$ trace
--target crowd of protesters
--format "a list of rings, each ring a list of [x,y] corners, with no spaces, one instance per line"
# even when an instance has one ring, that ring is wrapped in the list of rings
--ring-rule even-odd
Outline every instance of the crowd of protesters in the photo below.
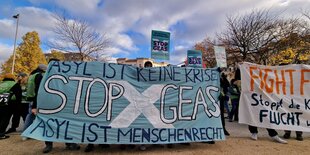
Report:
[[[29,76],[24,73],[19,73],[15,78],[15,75],[9,73],[4,75],[3,79],[0,83],[0,94],[3,99],[0,103],[0,140],[6,139],[10,137],[8,134],[16,131],[20,123],[20,117],[24,122],[24,126],[23,130],[26,130],[31,124],[35,118],[37,101],[38,89],[44,73],[46,69],[46,65],[40,64]],[[229,131],[225,127],[225,118],[229,120],[229,122],[238,121],[238,114],[239,102],[241,91],[241,79],[240,70],[237,68],[229,68],[224,70],[219,69],[220,75],[220,81],[221,93],[219,98],[221,113],[221,118],[224,132],[226,136],[230,135]],[[273,129],[267,129],[269,136],[276,142],[284,144],[288,142],[279,137],[277,132]],[[258,135],[257,127],[253,126],[249,126],[249,130],[251,134],[250,138],[257,141],[257,133]],[[80,150],[80,145],[73,143],[66,143],[66,148],[70,150]],[[43,153],[47,153],[53,150],[53,142],[45,142],[46,146],[43,150]],[[302,132],[296,131],[296,140],[303,141]],[[88,144],[84,151],[89,152],[95,148],[94,144]],[[120,145],[120,149],[130,148],[131,149],[137,147],[134,145]],[[290,138],[290,131],[285,131],[283,138],[287,139]],[[139,150],[146,150],[146,145],[138,145]],[[99,146],[103,148],[111,147],[106,144],[100,144]],[[143,67],[152,67],[152,64],[147,64]],[[172,148],[174,144],[168,144],[167,147]],[[12,121],[11,126],[8,128],[10,119]],[[181,145],[190,145],[190,143],[184,143]],[[210,141],[209,144],[214,144],[214,141]],[[21,139],[27,140],[26,136]],[[227,117],[225,117],[225,112],[227,113]]]

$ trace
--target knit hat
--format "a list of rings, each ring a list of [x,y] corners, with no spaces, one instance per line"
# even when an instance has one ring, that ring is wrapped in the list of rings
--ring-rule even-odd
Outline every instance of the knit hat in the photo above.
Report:
[[[5,79],[13,79],[14,81],[15,77],[14,75],[10,73],[6,73],[3,77]]]
[[[39,64],[38,69],[43,70],[41,71],[46,71],[47,67],[47,66],[43,64]]]
[[[21,72],[16,76],[21,77],[26,77],[28,75],[26,73],[22,72]]]

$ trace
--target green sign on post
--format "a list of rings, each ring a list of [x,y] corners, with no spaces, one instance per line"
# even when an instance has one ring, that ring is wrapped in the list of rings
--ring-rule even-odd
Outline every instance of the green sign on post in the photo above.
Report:
[[[168,32],[152,30],[151,45],[151,58],[155,59],[168,60],[169,60],[169,51],[170,37],[170,33]]]
[[[188,50],[187,53],[187,63],[189,67],[193,67],[200,68],[202,67],[202,52],[198,50]]]

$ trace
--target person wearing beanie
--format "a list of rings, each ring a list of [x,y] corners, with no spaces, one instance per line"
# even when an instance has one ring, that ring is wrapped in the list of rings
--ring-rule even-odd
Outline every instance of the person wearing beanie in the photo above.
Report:
[[[37,97],[40,84],[43,77],[43,75],[47,69],[47,66],[43,64],[40,64],[31,74],[28,80],[27,89],[27,97],[31,102],[32,100],[32,107],[31,114],[28,114],[27,118],[28,120],[28,117],[32,119],[30,125],[34,119],[36,114],[37,114]],[[53,147],[53,142],[47,141],[45,141],[45,148],[43,149],[43,153],[48,153],[52,151]],[[80,146],[78,144],[74,143],[65,143],[66,147],[66,149],[73,150],[79,150],[80,148]],[[56,59],[52,59],[48,62],[50,63],[52,61],[60,61]],[[25,131],[28,128],[24,128]],[[27,119],[26,123],[28,121]]]
[[[5,136],[5,131],[9,123],[12,112],[11,113],[10,106],[11,106],[17,105],[16,104],[21,102],[22,94],[22,92],[21,87],[19,83],[15,82],[15,76],[12,74],[9,73],[4,75],[3,79],[0,83],[0,95],[1,99],[0,106],[0,140],[5,139],[10,137],[6,135]]]
[[[40,70],[45,72],[47,68],[47,66],[43,64],[39,64],[38,69],[40,69]]]
[[[16,105],[9,106],[13,116],[11,120],[11,126],[8,131],[5,132],[8,134],[14,132],[16,132],[16,130],[18,127],[20,123],[20,118],[21,116],[24,122],[25,122],[27,114],[28,114],[29,103],[30,102],[26,101],[26,87],[28,75],[26,73],[20,72],[17,76],[17,83],[19,83],[21,87],[22,91],[22,98],[21,102],[16,104]]]
[[[27,93],[27,101],[31,102],[30,109],[31,109],[30,111],[26,117],[24,128],[24,131],[31,125],[35,118],[35,116],[37,113],[37,97],[40,84],[44,74],[47,67],[43,64],[39,64],[37,68],[30,73],[27,84],[27,90],[26,95]],[[28,138],[24,137],[23,136],[23,140],[25,140]]]
[[[31,125],[35,118],[37,102],[37,94],[39,89],[40,83],[42,79],[46,69],[45,65],[41,64],[37,66],[37,68],[30,73],[27,83],[26,90],[26,100],[31,103],[29,106],[29,112],[26,117],[24,126],[23,131],[24,131]],[[25,140],[28,138],[24,137],[21,139]]]
[[[35,109],[36,109],[37,105],[37,94],[39,89],[40,83],[47,68],[46,65],[42,64],[40,64],[35,70],[30,73],[30,76],[28,80],[27,89],[27,96],[28,100],[33,101],[32,109]],[[33,113],[36,113],[36,111],[34,110],[35,112]]]

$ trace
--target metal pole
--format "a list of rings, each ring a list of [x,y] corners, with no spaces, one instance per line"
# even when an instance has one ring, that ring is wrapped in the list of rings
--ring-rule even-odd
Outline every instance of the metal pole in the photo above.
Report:
[[[15,55],[16,43],[18,30],[19,20],[19,14],[16,15],[12,17],[15,18],[17,18],[17,21],[16,30],[14,43],[13,56],[12,70],[11,73],[14,74],[15,59],[15,57],[16,53]]]

